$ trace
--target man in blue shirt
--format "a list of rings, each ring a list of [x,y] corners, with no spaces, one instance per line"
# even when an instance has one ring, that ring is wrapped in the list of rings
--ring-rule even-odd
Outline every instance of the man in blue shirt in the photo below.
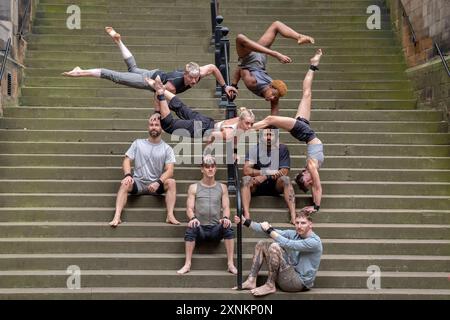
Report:
[[[294,225],[295,213],[295,193],[289,177],[290,165],[290,156],[289,151],[286,145],[278,143],[278,139],[279,129],[264,129],[259,143],[251,148],[246,155],[243,171],[242,186],[241,191],[244,217],[250,218],[250,211],[249,209],[252,196],[278,196],[282,193],[290,213],[290,222]]]
[[[295,223],[295,230],[281,230],[275,229],[267,222],[257,223],[243,217],[242,221],[244,225],[257,232],[264,233],[274,241],[266,240],[262,240],[257,243],[249,276],[246,281],[242,284],[242,288],[246,290],[250,290],[254,296],[262,296],[276,292],[276,283],[283,291],[292,292],[298,292],[308,290],[313,287],[315,277],[318,270],[323,249],[320,237],[313,232],[312,227],[312,220],[309,214],[303,211],[296,214]],[[260,287],[256,287],[257,276],[265,259],[268,266],[268,277],[266,283]],[[240,223],[239,217],[235,216],[235,222]]]

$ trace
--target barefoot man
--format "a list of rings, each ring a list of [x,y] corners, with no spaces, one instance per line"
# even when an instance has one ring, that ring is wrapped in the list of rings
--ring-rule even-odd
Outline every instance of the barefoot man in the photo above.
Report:
[[[277,59],[283,64],[292,62],[291,58],[277,51],[270,49],[277,35],[280,34],[284,37],[296,40],[299,45],[310,43],[314,44],[314,38],[298,33],[280,21],[274,21],[257,42],[253,41],[243,34],[239,34],[236,39],[236,48],[239,59],[238,68],[235,70],[232,82],[232,86],[236,88],[241,77],[247,88],[255,94],[270,102],[272,115],[277,115],[279,110],[279,99],[287,93],[287,86],[282,80],[273,80],[266,71],[267,54]]]
[[[176,200],[176,183],[173,178],[174,164],[176,161],[173,149],[161,139],[161,134],[162,130],[158,114],[153,114],[148,121],[148,129],[149,135],[148,139],[136,139],[126,153],[122,164],[124,175],[119,190],[117,194],[115,214],[113,220],[109,223],[111,227],[116,227],[122,222],[121,217],[122,211],[127,202],[128,194],[135,195],[141,195],[145,194],[156,195],[162,195],[165,191],[165,199],[167,212],[166,223],[175,224],[180,224],[174,216],[174,208]],[[132,161],[134,161],[134,171],[132,174]]]
[[[233,274],[237,274],[237,270],[234,264],[234,234],[230,217],[230,204],[227,186],[214,180],[217,170],[215,157],[209,155],[205,155],[202,160],[201,171],[204,177],[200,181],[189,186],[188,193],[187,206],[186,211],[189,222],[185,235],[185,250],[186,254],[184,266],[176,272],[179,274],[184,274],[190,272],[193,252],[197,242],[203,241],[220,242],[223,238],[227,255],[227,271]]]
[[[257,243],[249,276],[246,281],[242,284],[242,288],[246,290],[250,290],[254,296],[263,296],[276,292],[276,283],[284,292],[299,292],[308,290],[312,288],[318,270],[323,249],[320,237],[313,232],[312,227],[312,220],[309,214],[303,211],[296,214],[295,223],[295,230],[281,230],[275,229],[267,222],[257,223],[243,217],[243,224],[248,227],[257,232],[264,233],[273,240],[262,240]],[[268,277],[266,283],[260,287],[256,287],[256,282],[258,274],[264,261],[268,264]],[[235,222],[240,223],[239,218],[235,215]]]
[[[102,68],[84,70],[77,66],[72,70],[62,74],[69,77],[90,77],[107,79],[119,84],[139,89],[154,90],[145,80],[145,78],[155,79],[159,75],[166,88],[166,89],[174,94],[179,94],[193,87],[203,78],[212,74],[214,75],[217,81],[222,87],[222,89],[230,98],[236,96],[238,92],[234,87],[226,85],[222,75],[216,66],[212,64],[201,66],[194,62],[190,62],[186,65],[184,70],[177,70],[167,73],[158,69],[148,70],[138,68],[135,59],[131,53],[121,40],[121,36],[111,27],[106,27],[105,30],[112,38],[119,48],[121,52],[129,72],[119,72]]]

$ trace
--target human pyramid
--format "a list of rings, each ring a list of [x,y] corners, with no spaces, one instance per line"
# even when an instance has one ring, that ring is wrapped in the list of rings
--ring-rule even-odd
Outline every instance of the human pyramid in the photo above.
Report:
[[[279,116],[280,98],[286,95],[288,86],[281,80],[273,80],[266,71],[267,55],[275,58],[284,64],[293,62],[291,58],[271,48],[278,34],[285,38],[293,39],[300,45],[315,43],[312,37],[298,33],[283,23],[275,20],[257,42],[242,34],[236,36],[236,46],[239,62],[232,79],[232,84],[227,84],[217,67],[211,64],[201,66],[194,62],[187,63],[184,69],[167,72],[157,69],[150,70],[138,68],[134,57],[121,40],[121,35],[111,27],[106,27],[105,31],[117,45],[128,68],[128,73],[101,68],[83,70],[78,66],[62,75],[70,77],[90,77],[107,79],[121,85],[154,92],[154,112],[148,119],[149,138],[145,139],[136,139],[125,154],[122,166],[124,174],[117,196],[115,215],[109,226],[116,227],[121,223],[121,215],[129,195],[164,195],[167,209],[166,223],[177,225],[181,223],[175,218],[176,184],[174,177],[175,155],[173,149],[161,139],[161,131],[174,135],[203,138],[206,142],[205,151],[213,142],[232,141],[250,130],[263,130],[260,141],[247,152],[243,169],[242,200],[244,215],[241,221],[236,215],[233,220],[236,224],[241,223],[255,231],[266,234],[271,239],[258,242],[248,278],[243,284],[243,289],[249,289],[256,297],[276,292],[276,283],[283,291],[296,292],[308,290],[312,287],[320,262],[323,247],[320,238],[313,232],[311,215],[319,211],[322,195],[319,170],[324,160],[323,145],[310,126],[313,75],[319,68],[322,52],[319,48],[310,60],[310,66],[303,81],[302,95],[295,118]],[[234,264],[234,234],[230,217],[230,203],[226,185],[216,181],[217,162],[214,156],[205,152],[201,164],[202,180],[189,186],[186,208],[188,226],[185,235],[186,264],[176,273],[184,274],[190,271],[193,252],[196,242],[225,240],[228,271],[234,274],[238,273]],[[272,113],[257,123],[251,109],[241,108],[238,117],[218,121],[193,110],[177,96],[195,86],[200,80],[212,74],[222,87],[223,92],[231,98],[238,96],[238,84],[241,79],[248,89],[270,103]],[[252,195],[283,195],[290,214],[290,222],[295,225],[295,230],[276,230],[267,222],[258,223],[250,219],[250,203]],[[312,193],[312,204],[296,211],[294,190],[289,177],[290,159],[288,147],[278,141],[277,131],[282,128],[307,146],[306,166],[294,178],[301,191]],[[266,284],[256,287],[256,278],[265,259],[268,265],[269,274]],[[270,161],[263,161],[262,154],[269,157]]]

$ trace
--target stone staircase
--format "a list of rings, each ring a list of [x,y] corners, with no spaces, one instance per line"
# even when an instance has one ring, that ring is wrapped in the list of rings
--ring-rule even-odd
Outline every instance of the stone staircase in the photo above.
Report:
[[[165,213],[162,199],[154,197],[132,198],[124,214],[124,223],[117,229],[109,228],[120,178],[123,154],[134,139],[146,137],[146,119],[152,108],[150,92],[121,87],[104,80],[63,78],[59,74],[78,65],[84,68],[102,67],[125,70],[121,55],[103,29],[107,24],[116,27],[142,67],[171,70],[192,60],[204,64],[214,62],[208,50],[210,21],[208,0],[134,0],[133,5],[117,0],[41,0],[27,51],[25,83],[20,106],[7,108],[0,124],[0,299],[132,299],[253,299],[249,293],[229,290],[235,283],[235,277],[225,272],[226,261],[224,247],[200,247],[194,254],[192,273],[177,277],[175,272],[184,262],[183,234],[187,225],[171,226],[164,223]],[[441,111],[415,110],[415,100],[404,72],[405,66],[400,48],[394,39],[386,11],[381,0],[221,0],[221,11],[232,40],[232,66],[237,65],[233,37],[242,32],[256,40],[271,21],[280,20],[302,33],[313,35],[325,54],[314,81],[312,125],[325,145],[326,161],[321,173],[324,193],[321,212],[315,218],[315,230],[323,239],[324,253],[314,289],[307,293],[291,294],[279,292],[270,299],[450,299],[450,160],[448,127]],[[283,66],[270,58],[269,71],[274,77],[286,80],[290,91],[281,104],[281,115],[294,115],[301,93],[300,86],[315,46],[300,46],[280,38],[273,47],[292,57],[295,63]],[[216,119],[224,118],[213,95],[214,79],[205,79],[195,88],[181,95],[184,101]],[[288,228],[288,214],[281,199],[262,197],[252,203],[254,220],[269,220],[278,227]],[[184,222],[187,185],[200,178],[198,166],[180,165],[176,167],[177,190],[176,216]],[[237,104],[253,108],[260,119],[269,113],[269,104],[241,87]],[[292,175],[304,165],[305,148],[284,131],[280,139],[290,147],[292,158]],[[366,8],[374,3],[382,6],[382,30],[366,30]],[[72,3],[81,7],[82,30],[67,30],[66,9]],[[244,276],[250,267],[252,251],[259,236],[244,229]],[[71,264],[81,267],[81,290],[68,290],[66,270]],[[381,290],[367,290],[367,267],[377,265],[381,270]],[[305,205],[311,197],[297,193],[297,207]],[[227,171],[222,166],[218,171],[219,179],[225,180]]]

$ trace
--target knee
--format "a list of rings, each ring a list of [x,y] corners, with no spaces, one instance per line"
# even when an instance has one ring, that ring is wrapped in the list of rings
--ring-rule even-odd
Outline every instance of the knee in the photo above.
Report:
[[[275,119],[275,116],[270,115],[266,117],[265,120],[268,125],[271,125]]]
[[[168,190],[174,190],[176,187],[176,181],[173,179],[167,179],[165,182],[166,185]]]
[[[247,37],[243,34],[238,34],[236,38],[236,43],[240,43],[241,44],[246,42],[247,41]]]
[[[286,188],[290,186],[290,180],[289,176],[281,176],[280,179],[282,181],[284,188]]]
[[[278,21],[274,21],[271,25],[272,28],[279,28],[282,24],[282,22],[277,20]]]
[[[268,240],[261,240],[257,242],[256,247],[257,249],[261,249],[267,244]]]
[[[250,187],[251,185],[251,183],[252,177],[248,176],[244,176],[242,179],[243,187],[246,188]]]
[[[277,254],[281,253],[281,248],[279,244],[277,243],[272,243],[269,247],[269,253],[272,254]]]

